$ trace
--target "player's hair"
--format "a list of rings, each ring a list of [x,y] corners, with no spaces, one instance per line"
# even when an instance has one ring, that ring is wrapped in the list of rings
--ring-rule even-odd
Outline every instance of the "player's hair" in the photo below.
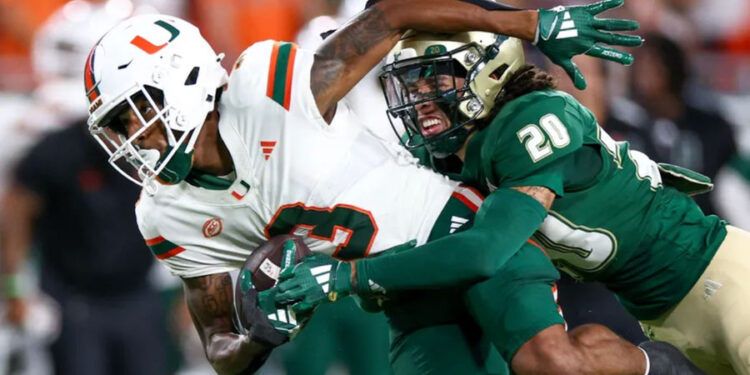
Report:
[[[551,75],[530,64],[526,64],[513,74],[503,89],[496,98],[492,113],[484,120],[476,124],[481,129],[489,125],[505,104],[519,97],[532,92],[556,88],[556,81]]]

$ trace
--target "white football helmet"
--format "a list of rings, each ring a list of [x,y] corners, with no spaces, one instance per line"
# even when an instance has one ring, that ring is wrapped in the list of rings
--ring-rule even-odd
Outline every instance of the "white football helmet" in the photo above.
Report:
[[[217,92],[227,81],[227,72],[220,64],[223,54],[217,55],[195,26],[175,17],[163,15],[140,15],[125,20],[106,33],[91,51],[86,62],[84,80],[89,107],[89,130],[109,155],[109,162],[122,174],[134,182],[151,190],[156,187],[154,180],[169,184],[178,182],[185,178],[191,167],[193,147],[207,115],[214,109]],[[151,126],[162,126],[170,147],[160,156],[157,150],[142,150],[133,142]],[[142,126],[129,137],[120,116],[132,109]]]

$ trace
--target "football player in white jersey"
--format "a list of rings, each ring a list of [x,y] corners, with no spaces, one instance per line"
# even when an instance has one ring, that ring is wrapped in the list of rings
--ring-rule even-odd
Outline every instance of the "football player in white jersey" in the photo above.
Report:
[[[236,62],[230,79],[222,68],[218,57],[193,25],[169,16],[139,16],[123,22],[108,33],[93,47],[86,64],[85,81],[90,107],[90,131],[109,154],[111,165],[145,189],[136,210],[141,230],[156,257],[184,281],[187,301],[211,364],[220,374],[250,373],[262,364],[277,338],[263,336],[251,327],[232,327],[232,282],[230,273],[238,270],[253,248],[275,234],[292,233],[305,236],[311,250],[349,259],[368,256],[411,240],[421,244],[432,237],[439,222],[447,222],[445,234],[464,229],[470,218],[444,214],[456,211],[476,211],[482,200],[475,192],[413,165],[402,148],[385,145],[357,124],[356,116],[343,106],[336,106],[339,99],[394,46],[405,29],[448,31],[481,29],[538,41],[538,46],[554,60],[576,72],[569,57],[589,51],[597,41],[634,45],[634,39],[596,30],[633,29],[626,21],[594,19],[593,15],[623,1],[610,0],[595,6],[589,18],[576,19],[577,37],[559,26],[567,11],[563,8],[539,15],[536,11],[488,11],[467,2],[448,0],[385,0],[362,13],[324,43],[314,54],[296,48],[293,44],[268,41],[251,46]],[[561,353],[589,351],[580,369],[599,364],[594,373],[633,374],[648,373],[648,357],[613,334],[599,332],[589,341],[565,341]],[[432,369],[464,374],[485,372],[478,363],[464,368],[441,363],[437,354]],[[474,358],[460,331],[456,336],[432,344],[451,344],[450,350]],[[403,373],[424,372],[412,354],[407,352]],[[555,275],[541,280],[550,302],[554,306],[553,289]],[[523,346],[516,355],[537,356],[533,349]],[[256,322],[280,327],[279,320]],[[563,323],[559,317],[546,323],[559,326]],[[448,279],[446,285],[472,280]],[[377,286],[363,285],[364,289],[377,291]],[[463,206],[451,211],[449,205]],[[539,251],[529,244],[529,252]]]

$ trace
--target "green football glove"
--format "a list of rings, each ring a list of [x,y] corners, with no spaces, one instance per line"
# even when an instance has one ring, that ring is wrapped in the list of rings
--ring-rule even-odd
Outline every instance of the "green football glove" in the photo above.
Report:
[[[299,315],[292,311],[291,307],[277,304],[275,299],[277,292],[274,288],[258,293],[258,304],[261,309],[266,315],[267,319],[276,331],[285,335],[292,339],[299,331],[309,319],[311,314],[306,314],[302,311]]]
[[[240,320],[249,337],[254,341],[263,342],[272,347],[280,345],[294,337],[310,318],[310,314],[294,314],[289,307],[276,303],[275,298],[277,290],[273,288],[260,292],[256,290],[252,282],[252,276],[249,270],[244,269],[240,272],[237,284],[238,292],[237,301]],[[292,264],[296,251],[295,241],[289,240],[284,243],[284,251],[282,255],[281,264]],[[290,266],[284,269],[291,269]]]
[[[594,16],[609,9],[621,6],[625,0],[606,0],[596,3],[583,6],[573,6],[567,7],[559,6],[549,10],[540,9],[538,27],[534,42],[541,51],[554,63],[562,67],[573,81],[576,88],[585,90],[586,84],[584,77],[571,58],[577,55],[583,54],[616,62],[625,65],[630,65],[633,61],[633,55],[619,50],[602,46],[596,43],[605,43],[610,45],[631,46],[640,46],[644,40],[638,36],[607,32],[605,31],[617,31],[636,30],[639,22],[632,20],[610,19],[601,19]]]
[[[351,281],[351,263],[339,261],[327,255],[321,254],[314,254],[304,258],[292,268],[287,268],[280,273],[279,281],[276,287],[277,291],[275,302],[286,305],[292,304],[292,311],[296,314],[309,314],[319,305],[323,303],[334,302],[338,299],[347,296],[353,292]]]

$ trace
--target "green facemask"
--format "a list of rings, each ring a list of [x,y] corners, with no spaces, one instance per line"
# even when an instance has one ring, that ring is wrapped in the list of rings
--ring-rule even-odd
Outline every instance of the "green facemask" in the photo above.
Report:
[[[472,130],[462,126],[461,127],[450,132],[450,134],[439,135],[430,141],[425,143],[425,146],[431,155],[439,159],[445,158],[461,149]]]
[[[164,184],[170,185],[178,183],[184,180],[188,175],[191,169],[193,160],[193,151],[185,153],[186,145],[182,143],[178,148],[173,157],[169,160],[164,168],[157,177],[157,180]],[[156,167],[158,168],[167,156],[173,150],[173,146],[168,146],[164,154],[157,162]]]

